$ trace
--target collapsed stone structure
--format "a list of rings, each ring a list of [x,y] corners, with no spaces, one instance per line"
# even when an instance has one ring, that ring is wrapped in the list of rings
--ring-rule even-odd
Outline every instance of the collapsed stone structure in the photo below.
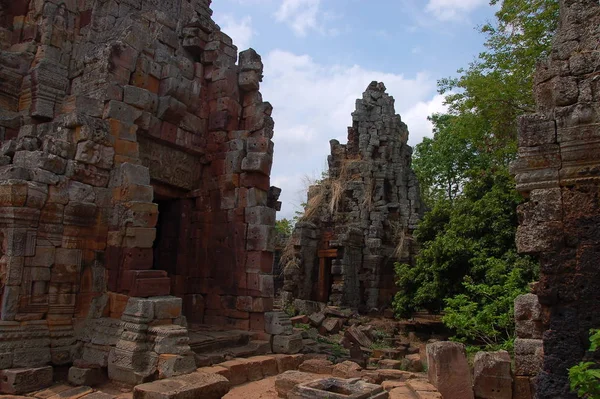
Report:
[[[411,235],[423,211],[417,179],[410,167],[412,150],[407,144],[408,129],[394,109],[394,99],[386,93],[383,83],[371,82],[361,99],[356,101],[356,111],[352,114],[353,124],[348,130],[348,144],[342,145],[336,140],[331,140],[331,154],[328,158],[329,169],[327,177],[319,184],[311,186],[308,193],[308,203],[304,217],[297,223],[288,247],[284,253],[285,266],[282,296],[285,303],[293,298],[318,301],[368,310],[389,305],[395,291],[393,262],[411,262],[416,250]]]
[[[0,2],[0,194],[0,368],[5,375],[0,390],[13,393],[15,380],[47,380],[48,366],[70,364],[75,360],[108,368],[111,378],[134,383],[193,370],[185,322],[219,325],[234,329],[264,331],[264,312],[273,309],[272,238],[278,191],[269,189],[273,150],[271,108],[258,91],[264,65],[253,49],[238,53],[230,38],[211,20],[210,0],[12,0]],[[22,374],[14,368],[34,368]]]
[[[535,80],[536,114],[526,116],[520,119],[518,160],[513,165],[518,190],[530,199],[519,208],[520,224],[517,234],[517,245],[520,252],[539,256],[541,276],[536,291],[541,307],[541,319],[544,328],[542,369],[536,378],[536,398],[575,398],[576,394],[570,393],[567,369],[584,358],[589,345],[589,329],[600,327],[600,235],[598,229],[600,225],[599,181],[600,159],[598,155],[600,143],[600,91],[598,42],[600,38],[600,6],[596,0],[560,0],[560,23],[549,58],[539,64]]]

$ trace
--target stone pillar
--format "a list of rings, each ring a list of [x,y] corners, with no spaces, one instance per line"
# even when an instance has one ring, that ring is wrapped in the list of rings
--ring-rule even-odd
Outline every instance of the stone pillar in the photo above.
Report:
[[[597,232],[600,215],[598,170],[600,166],[598,154],[600,131],[600,115],[598,106],[600,91],[595,74],[598,63],[597,43],[600,38],[600,31],[589,28],[600,25],[600,4],[591,0],[560,0],[560,22],[549,57],[537,66],[534,91],[537,105],[537,114],[522,117],[519,122],[519,143],[518,157],[513,166],[518,188],[529,200],[519,208],[520,224],[517,233],[517,245],[520,252],[536,255],[540,261],[540,281],[535,290],[541,305],[544,325],[542,370],[536,378],[537,397],[541,399],[552,398],[575,398],[576,394],[570,392],[567,370],[584,358],[588,345],[589,329],[600,325],[600,236]],[[535,356],[540,350],[538,341],[522,341],[515,349],[528,356]]]

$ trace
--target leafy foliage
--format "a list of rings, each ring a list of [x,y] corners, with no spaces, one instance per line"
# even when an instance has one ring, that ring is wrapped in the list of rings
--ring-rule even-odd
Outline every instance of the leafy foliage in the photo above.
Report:
[[[275,226],[277,233],[281,235],[281,236],[288,237],[292,234],[295,222],[291,220],[284,218],[285,219],[277,220]]]
[[[538,267],[531,258],[518,255],[514,243],[517,224],[516,207],[522,200],[514,188],[515,184],[508,172],[508,165],[516,157],[517,141],[517,120],[520,115],[536,110],[533,95],[533,75],[538,58],[547,54],[558,19],[558,0],[491,0],[490,5],[499,5],[495,21],[479,28],[487,37],[485,51],[456,77],[443,79],[438,82],[439,93],[445,94],[449,113],[433,115],[434,135],[416,146],[413,161],[424,199],[431,210],[424,217],[415,233],[421,249],[414,265],[396,264],[398,292],[395,297],[394,305],[397,316],[408,317],[416,310],[425,309],[435,312],[445,311],[444,322],[456,332],[455,339],[492,348],[510,348],[514,332],[513,301],[516,296],[527,291],[527,284],[535,279]]]
[[[592,362],[580,362],[579,364],[574,366],[569,369],[569,377],[571,390],[577,392],[578,396],[587,399],[600,399],[600,364]],[[589,352],[596,352],[600,347],[600,330],[592,330],[590,340]]]

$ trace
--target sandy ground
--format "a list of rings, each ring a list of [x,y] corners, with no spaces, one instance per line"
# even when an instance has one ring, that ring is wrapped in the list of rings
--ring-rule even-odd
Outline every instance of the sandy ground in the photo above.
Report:
[[[279,399],[275,387],[275,381],[276,377],[270,377],[259,381],[253,382],[235,387],[228,392],[222,399]]]

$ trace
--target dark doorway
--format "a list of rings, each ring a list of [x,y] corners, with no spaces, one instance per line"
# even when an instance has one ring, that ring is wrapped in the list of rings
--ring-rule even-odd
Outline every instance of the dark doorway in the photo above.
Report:
[[[154,199],[157,204],[159,213],[156,228],[156,238],[153,245],[154,255],[154,260],[153,269],[167,271],[168,275],[171,276],[176,274],[176,268],[178,261],[178,252],[180,240],[181,224],[181,201],[177,199]]]

